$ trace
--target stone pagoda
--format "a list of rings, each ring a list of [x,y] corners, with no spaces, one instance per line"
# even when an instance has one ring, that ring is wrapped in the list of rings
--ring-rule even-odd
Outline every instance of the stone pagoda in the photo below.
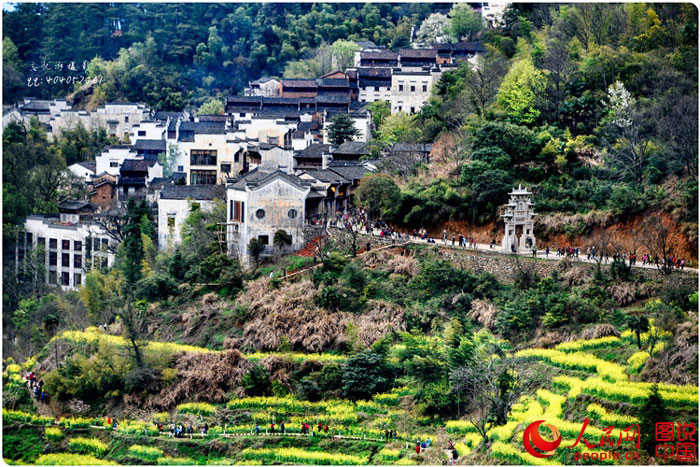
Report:
[[[531,193],[520,185],[515,189],[509,193],[510,199],[506,207],[506,212],[502,216],[505,223],[505,230],[502,242],[501,252],[506,253],[515,253],[530,250],[536,243],[536,239],[534,233],[534,220],[535,214],[533,210],[533,204],[531,200]]]

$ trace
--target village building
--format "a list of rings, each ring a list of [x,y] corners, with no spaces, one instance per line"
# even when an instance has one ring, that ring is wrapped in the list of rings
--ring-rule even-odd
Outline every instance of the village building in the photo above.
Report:
[[[256,238],[266,245],[262,255],[270,255],[276,253],[273,243],[275,232],[282,230],[292,236],[292,244],[288,250],[294,251],[304,246],[305,200],[311,190],[310,186],[299,178],[279,170],[272,172],[254,170],[237,178],[230,180],[227,185],[227,219],[226,238],[229,254],[236,257],[244,264],[250,264],[251,256],[248,246],[251,239]]]
[[[126,159],[133,159],[138,157],[136,150],[130,145],[108,145],[102,150],[99,156],[96,157],[96,173],[107,173],[115,176],[119,175],[121,166]]]
[[[157,200],[158,212],[158,247],[160,251],[171,251],[182,242],[182,227],[185,221],[192,211],[199,209],[204,212],[211,212],[214,208],[216,200],[226,203],[226,187],[222,185],[186,185],[164,184],[161,189]]]
[[[93,177],[90,187],[89,200],[90,204],[95,208],[96,212],[104,212],[116,209],[118,204],[117,176],[111,175],[105,172],[104,172]]]
[[[391,79],[391,91],[390,96],[391,114],[401,112],[412,114],[419,112],[425,103],[429,100],[434,86],[439,80],[442,73],[440,69],[434,66],[433,68],[423,68],[412,71],[398,71],[394,70]]]
[[[96,173],[96,162],[81,161],[68,166],[68,169],[77,177],[81,178],[85,183],[89,182]]]
[[[254,81],[250,82],[248,87],[244,89],[244,96],[250,96],[277,97],[281,95],[281,82],[275,79],[267,77],[263,77]]]
[[[31,215],[26,218],[23,228],[17,233],[15,259],[18,272],[24,267],[25,259],[29,260],[29,255],[38,248],[42,248],[43,260],[45,275],[43,279],[46,284],[55,284],[66,290],[75,290],[84,283],[86,273],[94,267],[105,268],[114,266],[116,243],[103,226],[90,220],[91,209],[87,203],[68,202],[61,204],[59,215]]]

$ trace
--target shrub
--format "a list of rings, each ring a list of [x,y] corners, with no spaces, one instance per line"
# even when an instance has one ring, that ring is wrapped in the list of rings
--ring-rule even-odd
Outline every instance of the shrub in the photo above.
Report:
[[[69,439],[68,446],[71,451],[82,454],[91,454],[98,457],[105,453],[108,446],[98,439],[92,438],[77,437]]]
[[[58,441],[64,438],[65,436],[63,432],[59,429],[54,427],[47,427],[45,431],[45,436],[47,440],[52,441]]]
[[[196,464],[194,460],[190,458],[176,457],[161,457],[157,459],[157,465],[191,465]]]
[[[45,454],[38,457],[35,462],[36,465],[119,465],[115,462],[99,459],[90,455],[86,455],[63,453],[54,453],[52,454]]]
[[[271,394],[271,384],[268,371],[266,370],[264,366],[258,364],[253,367],[242,379],[241,383],[248,395],[253,396],[265,396]]]
[[[163,457],[163,451],[157,447],[151,446],[145,446],[136,444],[129,447],[128,452],[130,455],[151,463],[157,462],[158,458]]]
[[[206,403],[198,402],[192,402],[178,405],[177,409],[179,413],[188,413],[197,415],[210,416],[214,414],[217,409],[214,405]]]

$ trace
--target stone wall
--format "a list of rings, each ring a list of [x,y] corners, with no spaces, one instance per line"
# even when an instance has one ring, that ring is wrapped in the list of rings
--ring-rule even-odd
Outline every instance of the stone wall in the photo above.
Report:
[[[448,248],[440,248],[436,246],[434,248],[440,258],[449,261],[459,267],[477,272],[487,272],[493,274],[500,281],[510,283],[514,281],[515,274],[518,270],[515,257],[496,253],[470,250],[452,250]],[[532,269],[538,276],[543,277],[549,276],[554,269],[565,270],[569,267],[576,267],[595,268],[596,264],[564,260],[559,261],[519,257],[517,260],[522,268]],[[656,269],[633,268],[633,274],[665,282],[670,278],[662,276]],[[674,273],[669,280],[681,280],[693,283],[697,282],[697,276],[693,273],[686,272],[682,273]],[[610,263],[602,265],[604,271],[609,271]]]

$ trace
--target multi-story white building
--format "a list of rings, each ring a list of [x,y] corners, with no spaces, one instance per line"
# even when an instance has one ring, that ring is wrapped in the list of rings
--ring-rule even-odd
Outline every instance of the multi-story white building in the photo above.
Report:
[[[194,122],[182,121],[177,127],[177,136],[175,140],[168,140],[168,144],[173,143],[177,145],[179,156],[175,162],[174,172],[186,172],[186,183],[191,185],[224,183],[226,178],[238,175],[243,168],[245,163],[243,143],[229,138],[233,138],[233,131],[225,121],[206,121]]]
[[[61,217],[29,215],[17,237],[16,262],[18,269],[22,268],[25,260],[35,249],[42,248],[44,257],[45,283],[58,285],[65,290],[74,290],[84,283],[86,273],[94,267],[103,268],[111,267],[114,263],[115,256],[113,252],[117,244],[104,227],[88,220],[73,222],[66,222],[67,216],[61,213]]]
[[[312,188],[296,176],[280,171],[268,172],[254,170],[230,182],[227,186],[228,214],[227,229],[227,241],[229,254],[238,257],[242,263],[249,265],[251,258],[248,246],[251,239],[258,238],[266,247],[263,255],[274,254],[273,240],[276,231],[283,230],[292,237],[292,245],[288,248],[293,251],[302,247],[304,243],[305,200]]]
[[[427,102],[431,95],[433,87],[439,80],[442,73],[439,68],[435,67],[428,70],[412,71],[395,71],[392,75],[391,100],[391,114],[402,112],[409,114],[414,114],[420,111],[425,102]]]
[[[192,211],[198,208],[204,212],[211,212],[217,199],[224,203],[226,202],[226,189],[224,185],[178,185],[171,184],[163,186],[158,199],[158,247],[160,251],[171,251],[182,242],[182,225]]]
[[[131,145],[111,145],[104,148],[99,156],[96,157],[96,174],[108,173],[115,176],[119,175],[121,166],[126,159],[134,159],[138,158],[137,152]]]

